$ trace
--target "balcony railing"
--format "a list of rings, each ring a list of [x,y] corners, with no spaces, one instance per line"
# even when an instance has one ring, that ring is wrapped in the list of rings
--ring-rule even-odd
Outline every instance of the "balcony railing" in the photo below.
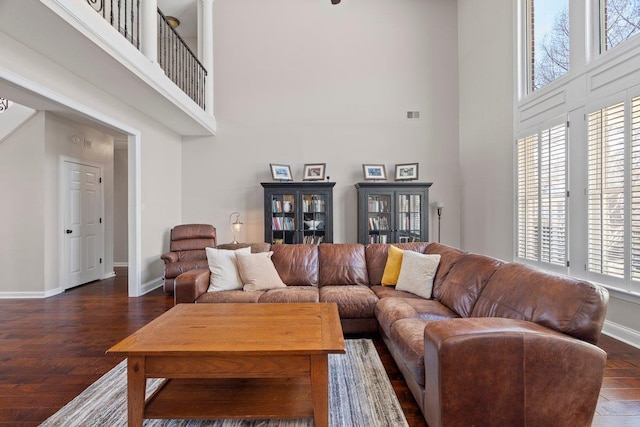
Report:
[[[163,13],[158,8],[158,56],[157,60],[167,77],[171,79],[178,87],[203,109],[205,109],[205,83],[207,72],[204,67],[181,37],[169,23]],[[140,49],[140,6],[141,0],[87,0],[88,4],[138,49]]]
[[[165,15],[158,9],[158,36],[159,40],[158,53],[158,61],[167,76],[203,109],[205,101],[204,96],[205,81],[207,73],[204,67],[181,37],[169,23]]]
[[[86,0],[96,11],[137,48],[140,49],[140,42],[139,38],[140,30],[139,16],[140,6],[140,0]]]

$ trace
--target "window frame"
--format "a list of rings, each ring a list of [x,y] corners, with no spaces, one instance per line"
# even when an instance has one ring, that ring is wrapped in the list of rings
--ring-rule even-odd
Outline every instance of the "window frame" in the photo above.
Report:
[[[567,10],[569,22],[569,58],[568,69],[565,73],[544,85],[538,88],[534,88],[535,82],[535,39],[534,34],[535,30],[534,23],[534,17],[531,12],[534,0],[520,0],[518,7],[518,19],[521,29],[518,33],[521,38],[518,42],[519,46],[519,54],[522,65],[519,70],[518,82],[521,88],[520,93],[520,98],[540,92],[551,86],[555,86],[556,82],[565,78],[570,74],[572,66],[571,51],[571,26],[571,1],[567,0]],[[523,42],[526,48],[521,48]]]
[[[570,262],[569,256],[570,228],[569,177],[569,155],[570,129],[568,125],[568,118],[565,114],[518,133],[515,143],[515,222],[515,259],[519,262],[562,274],[568,274]],[[543,193],[541,177],[543,144],[542,134],[560,126],[564,128],[564,234],[564,255],[563,264],[553,263],[543,259],[543,241],[543,205],[542,201]],[[538,186],[537,191],[537,218],[536,259],[521,255],[520,250],[521,241],[520,200],[519,196],[520,192],[519,147],[519,141],[535,136],[537,141],[537,164],[536,169]],[[528,226],[525,219],[525,228]]]
[[[594,7],[597,12],[597,20],[593,19],[597,22],[597,28],[598,30],[596,44],[595,48],[599,53],[601,55],[611,51],[615,51],[619,46],[628,44],[628,42],[639,37],[640,35],[640,31],[628,39],[622,41],[608,49],[607,48],[607,33],[605,13],[607,0],[593,0],[597,3],[591,7]]]

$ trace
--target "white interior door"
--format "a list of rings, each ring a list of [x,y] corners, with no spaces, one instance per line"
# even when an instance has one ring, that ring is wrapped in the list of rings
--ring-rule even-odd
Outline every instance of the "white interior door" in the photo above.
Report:
[[[101,179],[100,168],[69,161],[65,161],[63,171],[63,188],[64,250],[67,282],[65,288],[77,286],[101,278],[102,274],[102,251],[103,243]]]

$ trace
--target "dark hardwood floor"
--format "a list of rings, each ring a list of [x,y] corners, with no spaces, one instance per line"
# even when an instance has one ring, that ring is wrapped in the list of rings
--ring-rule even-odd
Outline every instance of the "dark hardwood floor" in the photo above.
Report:
[[[115,278],[92,283],[46,299],[0,300],[0,427],[37,426],[119,362],[120,358],[105,355],[105,350],[173,306],[173,300],[158,289],[140,298],[127,298],[126,271],[120,270]],[[640,426],[640,350],[603,335],[600,345],[609,355],[601,396],[593,426],[603,427]],[[372,337],[411,427],[424,427],[426,424],[396,365],[380,339]]]

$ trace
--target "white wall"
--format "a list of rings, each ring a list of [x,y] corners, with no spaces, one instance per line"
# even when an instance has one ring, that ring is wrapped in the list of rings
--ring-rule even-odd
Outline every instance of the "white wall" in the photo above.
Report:
[[[457,2],[446,0],[349,0],[335,6],[328,1],[277,0],[273,2],[245,0],[214,2],[214,46],[215,112],[219,130],[216,138],[192,138],[185,140],[183,148],[183,221],[211,223],[217,227],[220,242],[232,241],[227,218],[232,211],[240,211],[245,226],[240,241],[263,241],[263,190],[259,182],[270,181],[269,163],[291,164],[295,181],[301,181],[303,164],[321,162],[327,163],[326,172],[336,184],[334,188],[334,242],[353,242],[357,241],[356,183],[362,181],[362,163],[384,163],[392,182],[395,163],[419,162],[420,181],[432,182],[431,200],[443,200],[446,206],[441,240],[455,246],[460,244],[460,190],[458,160]],[[437,221],[432,211],[431,239],[436,240]],[[420,111],[421,119],[407,120],[406,111]]]
[[[122,148],[117,147],[114,151],[114,203],[113,207],[114,219],[114,225],[113,236],[114,244],[113,257],[115,266],[120,266],[128,264],[128,202],[128,151],[126,147]]]
[[[152,120],[145,114],[116,99],[101,89],[81,79],[71,71],[52,62],[13,39],[0,32],[0,44],[4,52],[0,57],[0,67],[66,98],[83,105],[100,115],[124,124],[140,133],[141,147],[141,197],[144,210],[141,214],[141,235],[142,273],[141,282],[145,285],[160,284],[163,271],[163,264],[159,257],[168,247],[168,233],[172,226],[181,222],[181,141],[180,137],[159,123]],[[22,281],[5,282],[12,290],[21,291],[27,286],[34,286],[41,291],[45,289],[41,278],[40,283],[27,285]],[[32,256],[32,246],[22,252],[11,252],[10,262]],[[26,167],[31,164],[32,155],[21,162]],[[44,216],[40,219],[44,224]]]
[[[45,116],[42,112],[11,134],[0,146],[0,192],[2,199],[0,210],[0,268],[2,275],[0,282],[0,293],[9,293],[17,291],[29,294],[43,291],[45,246],[44,245],[44,223],[42,219],[44,212],[44,179],[45,133]],[[32,160],[25,163],[25,157]]]
[[[60,226],[60,209],[59,205],[60,195],[59,182],[60,170],[60,157],[64,156],[82,161],[101,167],[103,182],[102,186],[104,245],[102,272],[104,277],[113,273],[113,195],[114,191],[113,180],[113,137],[88,126],[76,123],[52,113],[47,112],[45,123],[45,177],[44,181],[45,189],[45,209],[44,213],[45,229],[45,291],[53,290],[62,285],[59,280],[60,274],[60,265],[59,256],[60,240],[63,236]],[[74,136],[80,139],[80,143],[75,143],[71,140]],[[86,146],[85,141],[91,141],[91,147]]]
[[[35,114],[35,110],[15,103],[3,113],[0,115],[0,143],[16,129],[22,125],[27,120]]]
[[[460,170],[462,178],[462,247],[466,250],[509,260],[513,260],[513,211],[514,207],[513,178],[513,126],[515,90],[514,77],[514,2],[499,0],[483,0],[481,5],[477,0],[458,0],[458,41],[460,109]]]

